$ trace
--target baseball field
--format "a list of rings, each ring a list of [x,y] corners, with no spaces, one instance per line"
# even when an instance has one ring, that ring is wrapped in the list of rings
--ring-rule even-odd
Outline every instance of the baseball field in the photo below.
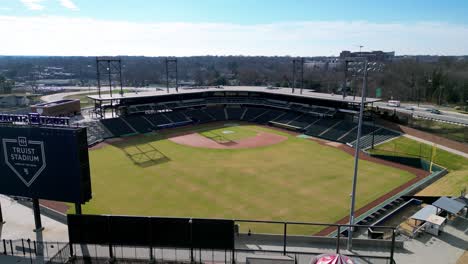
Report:
[[[339,148],[335,143],[324,143],[266,127],[249,124],[236,124],[215,123],[167,130],[158,133],[108,141],[90,150],[91,171],[93,188],[93,199],[83,207],[84,213],[130,215],[174,216],[241,219],[286,220],[291,221],[335,222],[348,214],[353,170],[353,156]],[[368,204],[415,177],[411,172],[362,159],[360,163],[357,193],[357,209]],[[289,231],[297,233],[314,232],[319,229],[292,227]],[[267,226],[256,226],[254,232],[282,232]]]

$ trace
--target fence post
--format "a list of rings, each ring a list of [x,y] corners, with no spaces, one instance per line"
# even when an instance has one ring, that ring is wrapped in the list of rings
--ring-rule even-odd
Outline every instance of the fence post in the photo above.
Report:
[[[0,225],[4,224],[4,222],[3,217],[1,203],[0,205]]]
[[[395,229],[392,229],[392,237],[390,257],[391,264],[395,263],[394,262],[394,255],[395,239]]]
[[[112,244],[109,244],[109,254],[110,262],[113,263],[114,257]]]
[[[21,239],[22,245],[23,254],[25,257],[26,253],[25,255],[25,250],[24,239]]]
[[[3,240],[4,254],[5,255],[7,255],[6,242],[4,238]]]
[[[284,226],[284,230],[283,245],[283,255],[286,255],[287,239],[287,224],[285,221]]]
[[[190,234],[190,253],[191,263],[195,262],[194,261],[193,243],[193,220],[191,219],[189,220],[189,224],[190,230],[189,228]],[[200,251],[200,255],[201,257],[201,253]]]
[[[339,254],[340,248],[340,235],[341,231],[340,229],[340,225],[338,225],[337,228],[337,235],[336,250],[336,254]]]
[[[69,250],[71,260],[72,259],[74,258],[74,254],[73,245],[74,244],[70,243],[69,244],[70,249]]]

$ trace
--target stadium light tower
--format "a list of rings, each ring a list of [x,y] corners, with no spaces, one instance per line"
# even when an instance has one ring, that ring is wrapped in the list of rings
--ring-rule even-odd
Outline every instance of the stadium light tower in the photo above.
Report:
[[[173,84],[176,90],[177,93],[178,91],[178,63],[177,58],[165,58],[166,79],[166,85],[167,93],[169,93],[169,89],[172,84]]]
[[[360,108],[359,112],[358,125],[357,139],[355,147],[354,171],[353,175],[352,186],[351,201],[349,221],[348,234],[348,241],[347,246],[350,251],[352,248],[352,241],[353,231],[352,225],[354,224],[355,202],[356,191],[358,171],[359,158],[360,146],[360,140],[362,132],[362,123],[365,101],[367,86],[368,63],[365,58],[363,64],[363,84],[362,88]]]
[[[293,59],[293,76],[292,93],[294,93],[298,82],[299,82],[300,94],[302,94],[304,85],[304,58],[300,57],[302,58]]]
[[[361,148],[360,143],[362,132],[362,127],[364,111],[366,99],[367,88],[368,72],[379,72],[383,71],[383,64],[378,63],[374,62],[368,62],[367,58],[363,57],[357,57],[355,58],[345,59],[345,71],[349,71],[354,72],[359,75],[362,74],[363,79],[358,121],[358,127],[356,143],[355,147],[354,164],[354,170],[352,184],[351,201],[349,221],[348,236],[348,250],[352,250],[352,241],[353,231],[351,225],[354,225],[355,211],[356,189],[357,184],[358,170],[359,160],[359,156]]]

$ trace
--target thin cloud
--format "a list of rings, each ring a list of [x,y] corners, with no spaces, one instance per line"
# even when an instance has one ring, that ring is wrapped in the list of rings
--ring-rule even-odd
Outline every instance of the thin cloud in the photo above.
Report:
[[[29,9],[29,10],[40,11],[46,8],[45,7],[45,6],[41,4],[45,0],[21,0],[21,1],[25,7]]]
[[[59,0],[59,2],[62,6],[66,8],[74,11],[78,11],[80,9],[70,0]]]
[[[116,55],[176,56],[216,55],[317,56],[338,55],[341,50],[348,49],[355,50],[358,43],[364,45],[366,50],[376,50],[395,51],[400,54],[468,55],[468,25],[433,22],[399,23],[372,23],[364,21],[311,21],[248,25],[217,23],[144,23],[50,16],[30,17],[0,16],[0,35],[10,36],[10,41],[3,43],[1,52],[5,55],[56,55],[75,56]]]

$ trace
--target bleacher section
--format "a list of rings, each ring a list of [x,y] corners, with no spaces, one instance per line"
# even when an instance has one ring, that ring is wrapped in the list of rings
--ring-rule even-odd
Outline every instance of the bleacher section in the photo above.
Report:
[[[306,135],[313,136],[317,137],[318,136],[324,132],[329,129],[333,126],[338,122],[343,121],[341,120],[336,119],[332,119],[324,118],[326,119],[321,119],[312,125],[313,126],[308,127],[305,133]]]
[[[356,140],[358,131],[357,126],[356,127],[343,137],[340,140],[340,141],[348,143],[350,143]],[[363,137],[368,134],[373,132],[372,131],[375,129],[379,129],[379,127],[375,127],[371,125],[363,124],[361,133],[361,137]]]
[[[144,116],[153,124],[153,125],[157,127],[158,126],[169,124],[173,123],[167,118],[167,117],[160,113],[156,113],[158,114],[152,114]]]
[[[286,113],[280,116],[275,119],[271,120],[272,121],[283,124],[287,124],[293,120],[299,117],[302,114],[295,112],[286,112]]]
[[[378,144],[396,137],[400,136],[400,133],[395,132],[391,130],[384,128],[378,128],[374,133],[370,133],[363,137],[361,137],[360,144],[361,149],[366,149],[371,147],[372,146],[372,142],[374,142],[374,146]],[[354,148],[356,145],[356,141],[355,141],[351,143]]]
[[[241,120],[241,117],[245,111],[245,108],[235,107],[227,107],[226,110],[228,116],[228,120]]]
[[[265,112],[269,110],[267,109],[255,107],[248,107],[246,112],[242,118],[242,120],[249,121],[250,121],[259,116]]]
[[[265,124],[279,117],[280,115],[284,115],[286,113],[280,110],[275,110],[271,109],[252,120],[255,122],[257,122],[261,124]]]
[[[126,135],[134,134],[137,132],[136,131],[132,129],[129,125],[120,118],[112,118],[110,119],[102,119],[101,122],[107,129],[109,131],[114,135],[112,136],[118,137]]]
[[[185,115],[191,119],[192,121],[200,123],[204,123],[209,122],[215,120],[201,109],[194,109],[192,110],[188,110],[184,111]]]
[[[226,118],[224,108],[220,107],[209,107],[203,110],[206,112],[206,113],[214,118],[219,121],[226,120]]]
[[[155,128],[149,123],[147,119],[140,115],[130,115],[132,116],[123,117],[124,120],[132,127],[137,131],[140,133],[147,133],[152,132]]]
[[[318,120],[318,117],[309,114],[305,114],[288,123],[288,125],[289,125],[302,128],[303,129],[304,129],[310,125]]]
[[[87,127],[87,139],[88,145],[93,145],[97,143],[102,141],[107,138],[113,137],[113,135],[99,122],[94,121],[90,122],[80,123],[81,127],[83,125]]]
[[[332,127],[327,131],[325,133],[321,134],[321,137],[334,141],[341,141],[337,139],[339,139],[355,127],[357,127],[355,123],[349,121],[343,120]]]
[[[185,115],[181,112],[174,111],[170,112],[167,112],[163,113],[167,119],[169,119],[173,123],[177,123],[189,121]]]

